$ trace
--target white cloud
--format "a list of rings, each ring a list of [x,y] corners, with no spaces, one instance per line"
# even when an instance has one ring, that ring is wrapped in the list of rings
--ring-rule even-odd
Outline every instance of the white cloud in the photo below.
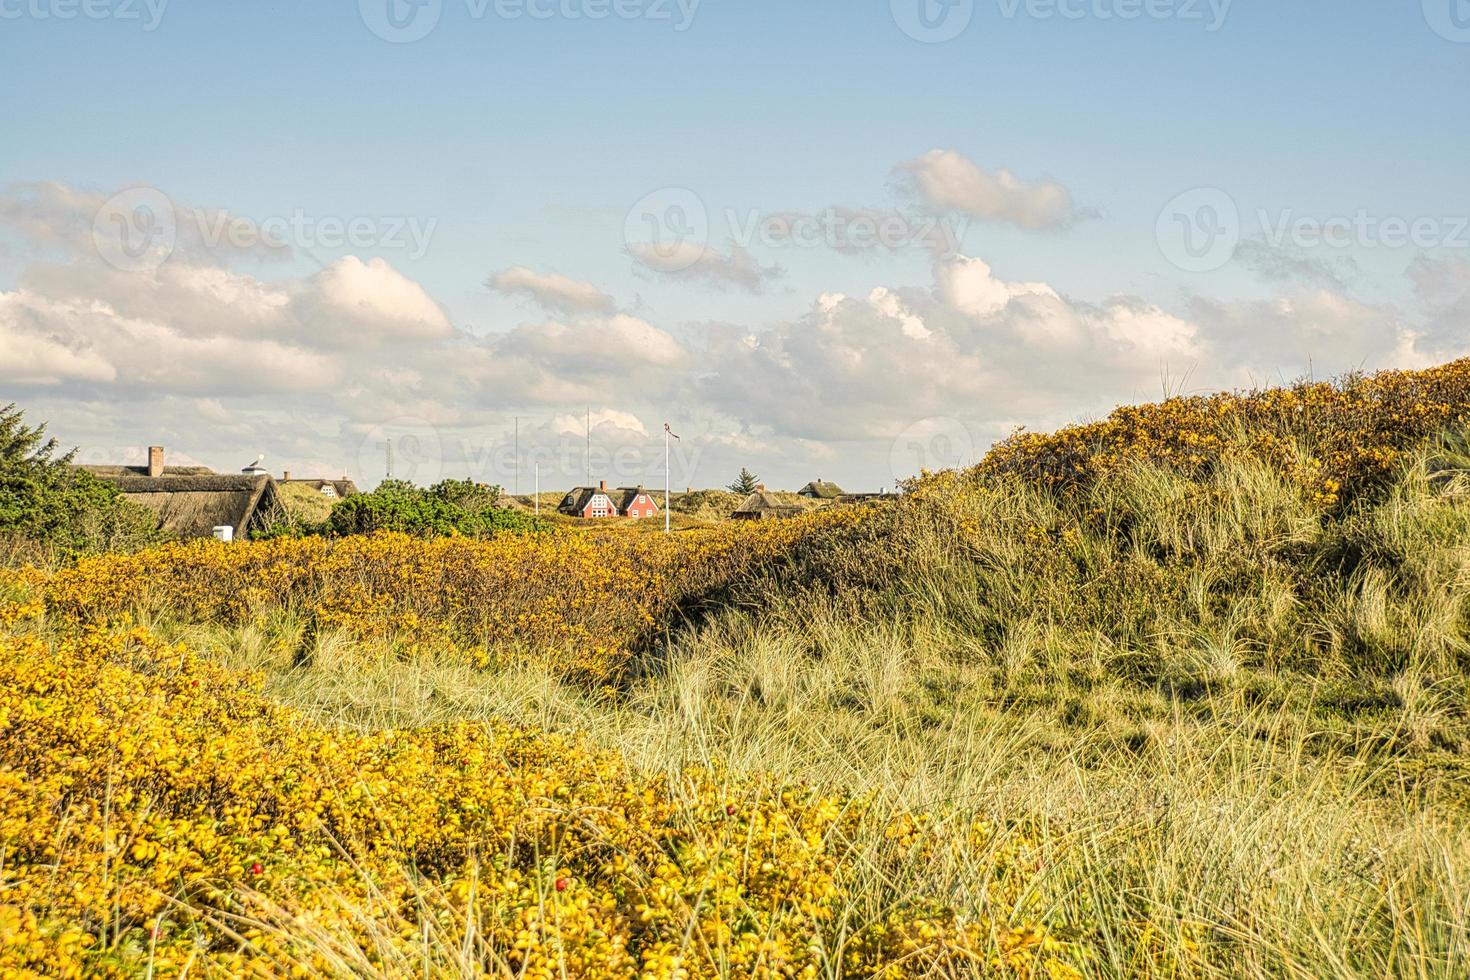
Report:
[[[994,277],[990,265],[979,259],[960,256],[953,261],[939,264],[935,267],[938,287],[944,303],[971,316],[982,317],[993,315],[1003,310],[1015,299],[1029,295],[1056,298],[1056,293],[1043,282],[1007,282]]]
[[[911,182],[913,192],[926,204],[935,210],[960,212],[978,220],[1011,224],[1024,229],[1040,230],[1066,227],[1083,216],[1074,207],[1071,194],[1063,185],[1051,181],[1027,184],[1005,169],[990,173],[956,151],[934,149],[913,160],[900,164],[896,169]]]
[[[325,269],[311,283],[305,302],[320,316],[318,327],[340,338],[365,335],[371,340],[414,341],[446,338],[452,334],[453,328],[444,312],[417,283],[403,276],[382,258],[372,258],[366,262],[355,256],[346,256]]]
[[[585,435],[589,422],[594,432],[600,432],[606,427],[616,431],[647,437],[648,431],[644,424],[633,414],[625,411],[602,408],[582,415],[562,414],[554,416],[549,425],[550,430],[558,435],[579,436]]]
[[[503,293],[526,295],[548,311],[563,313],[611,313],[615,307],[613,298],[593,285],[555,273],[538,273],[523,266],[515,266],[492,275],[486,282],[489,287]]]
[[[117,371],[89,342],[85,336],[72,332],[58,332],[50,326],[58,309],[43,299],[18,293],[0,293],[0,379],[21,384],[56,385],[66,381],[111,382],[117,377]]]

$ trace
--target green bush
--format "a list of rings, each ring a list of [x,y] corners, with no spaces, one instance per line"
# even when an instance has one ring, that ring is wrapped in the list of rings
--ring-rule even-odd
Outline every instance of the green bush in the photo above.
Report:
[[[445,480],[426,490],[404,481],[388,480],[371,492],[346,498],[335,505],[326,523],[326,532],[338,536],[394,531],[424,537],[455,536],[486,537],[501,533],[528,533],[549,530],[550,524],[538,518],[496,504],[501,488],[465,480]]]
[[[100,550],[118,550],[141,546],[157,538],[155,516],[146,508],[127,502],[119,491],[71,464],[76,451],[61,453],[56,439],[46,437],[44,424],[33,428],[25,425],[22,412],[12,403],[0,409],[0,536],[64,554]]]

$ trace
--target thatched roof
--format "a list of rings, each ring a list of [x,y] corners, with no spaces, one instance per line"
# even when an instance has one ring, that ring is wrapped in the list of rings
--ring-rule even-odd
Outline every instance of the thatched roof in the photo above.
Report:
[[[622,487],[608,494],[618,508],[619,512],[626,512],[634,503],[638,495],[646,494],[659,506],[657,495],[643,487]]]
[[[349,480],[293,479],[276,481],[276,493],[279,503],[293,520],[307,524],[318,524],[326,520],[337,501],[358,494],[358,488]],[[331,494],[326,493],[323,488],[330,488]]]
[[[845,492],[836,484],[818,479],[809,483],[798,491],[801,496],[814,499],[831,500],[844,496]]]
[[[109,480],[120,477],[135,476],[148,477],[148,466],[112,465],[78,465],[78,469],[84,470],[101,479]],[[194,466],[166,466],[163,471],[164,476],[183,476],[218,475],[205,466],[192,465]]]
[[[780,518],[798,516],[807,510],[802,504],[791,500],[796,495],[760,490],[749,495],[730,516],[736,519],[757,519]]]
[[[570,490],[557,507],[559,513],[575,516],[580,516],[585,510],[594,495],[605,491],[595,487],[577,487]]]
[[[157,513],[159,530],[185,538],[210,537],[215,526],[231,526],[237,539],[245,537],[251,529],[261,526],[280,504],[275,483],[269,475],[218,474],[201,467],[170,467],[158,478],[148,477],[143,467],[86,466],[85,470],[121,491],[127,500],[147,507]]]

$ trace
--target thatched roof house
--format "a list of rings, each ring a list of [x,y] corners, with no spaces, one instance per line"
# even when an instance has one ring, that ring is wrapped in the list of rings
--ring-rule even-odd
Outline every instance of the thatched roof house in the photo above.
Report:
[[[841,487],[833,483],[824,481],[819,478],[809,483],[797,491],[800,496],[817,500],[835,500],[845,495]]]
[[[266,526],[279,511],[280,502],[274,480],[266,473],[219,474],[200,466],[165,467],[162,447],[150,447],[148,464],[143,466],[85,466],[79,467],[121,491],[127,500],[147,507],[156,513],[160,530],[184,538],[211,537],[216,527],[229,526],[236,539],[243,539],[253,530]]]
[[[292,520],[306,524],[319,524],[327,519],[333,506],[340,500],[358,494],[358,489],[353,481],[344,477],[340,480],[308,479],[291,479],[289,473],[283,478],[275,482],[276,494],[280,504]]]
[[[732,520],[767,520],[799,516],[808,509],[790,498],[798,495],[776,493],[759,488],[745,499],[731,515]]]

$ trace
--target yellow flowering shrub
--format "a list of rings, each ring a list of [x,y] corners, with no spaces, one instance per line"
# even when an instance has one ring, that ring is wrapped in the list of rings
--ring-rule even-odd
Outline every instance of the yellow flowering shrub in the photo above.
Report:
[[[910,901],[864,922],[850,891],[855,872],[884,873],[856,840],[893,841],[893,860],[922,860],[945,836],[922,816],[881,816],[867,801],[822,795],[800,787],[692,770],[671,778],[641,776],[577,741],[540,732],[469,725],[363,735],[319,728],[258,694],[258,681],[217,667],[138,628],[87,627],[50,645],[38,636],[0,634],[0,976],[440,974],[530,977],[905,976],[983,972],[1069,977],[1082,950],[1056,940],[1023,901],[1036,866],[1035,845],[1018,829],[972,824],[973,860],[989,862],[991,920],[961,920],[938,904]]]
[[[1383,372],[1338,383],[1315,382],[1249,392],[1173,398],[1159,403],[1121,407],[1101,421],[1065,428],[1051,434],[1019,433],[997,445],[976,468],[977,473],[1019,473],[1057,486],[1087,483],[1124,463],[1146,461],[1198,475],[1209,471],[1228,452],[1242,448],[1298,479],[1318,502],[1330,505],[1383,483],[1403,462],[1406,456],[1444,428],[1470,423],[1470,358],[1427,370]]]
[[[235,544],[206,541],[171,544],[127,554],[89,556],[54,574],[44,586],[48,607],[64,619],[88,624],[137,613],[160,614],[185,621],[239,623],[273,609],[290,608],[307,614],[316,628],[342,628],[361,638],[392,637],[464,648],[473,659],[516,651],[547,660],[568,676],[595,682],[616,681],[637,648],[660,634],[674,614],[760,562],[775,558],[802,537],[863,520],[863,508],[838,508],[787,521],[729,524],[670,535],[612,533],[422,539],[391,533],[329,541],[321,538],[290,538]]]

